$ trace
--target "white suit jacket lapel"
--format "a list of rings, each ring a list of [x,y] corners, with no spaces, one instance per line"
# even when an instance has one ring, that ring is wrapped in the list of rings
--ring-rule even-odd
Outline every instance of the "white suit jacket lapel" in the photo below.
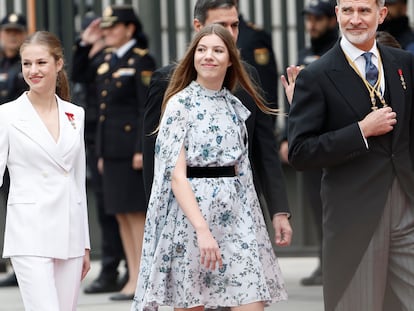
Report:
[[[81,117],[79,114],[77,114],[78,109],[75,110],[73,106],[64,101],[57,97],[59,109],[60,133],[58,143],[58,147],[64,162],[70,160],[71,155],[71,151],[77,141],[78,141],[82,124]]]
[[[51,135],[35,110],[29,100],[26,94],[23,94],[16,103],[20,105],[19,113],[19,117],[13,122],[13,126],[24,134],[40,146],[51,158],[54,161],[65,170],[69,170],[68,164],[64,161],[63,154],[60,146],[64,143],[60,143],[61,137],[60,137],[58,143],[55,142]],[[66,129],[66,125],[62,125],[62,121],[65,121],[61,115],[62,113],[59,108],[60,126],[60,136],[61,136]],[[65,129],[62,129],[63,126]]]

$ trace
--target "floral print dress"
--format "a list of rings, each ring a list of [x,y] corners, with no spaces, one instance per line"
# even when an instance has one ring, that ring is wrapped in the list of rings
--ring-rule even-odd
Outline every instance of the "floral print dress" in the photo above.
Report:
[[[188,308],[203,305],[209,308],[215,308],[219,306],[236,306],[261,301],[267,304],[287,299],[281,274],[268,234],[254,186],[251,169],[248,158],[247,134],[245,122],[250,113],[228,90],[215,91],[207,90],[194,81],[189,86],[170,99],[162,119],[155,147],[155,173],[145,227],[144,241],[139,278],[135,295],[131,310],[156,310],[158,305]],[[187,165],[200,167],[237,166],[237,177],[199,178],[188,178],[199,205],[212,233],[219,245],[223,260],[223,268],[211,270],[201,266],[196,234],[194,229],[176,201],[171,188],[171,175],[183,144],[186,151]]]

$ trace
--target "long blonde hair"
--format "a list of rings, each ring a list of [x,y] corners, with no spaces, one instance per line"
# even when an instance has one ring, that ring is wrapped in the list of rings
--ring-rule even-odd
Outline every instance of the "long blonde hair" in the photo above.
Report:
[[[191,82],[197,78],[197,72],[194,65],[194,54],[199,42],[203,37],[214,34],[221,38],[228,49],[229,59],[232,64],[227,70],[225,78],[222,85],[233,92],[239,87],[242,87],[254,100],[259,109],[266,113],[273,114],[277,114],[278,110],[267,107],[261,91],[257,85],[250,79],[241,61],[238,49],[229,31],[219,24],[212,24],[202,28],[199,32],[196,33],[192,41],[183,58],[179,63],[173,73],[168,87],[165,93],[161,109],[161,116],[170,98],[188,86]]]
[[[56,61],[61,59],[64,65],[64,57],[62,45],[59,39],[53,34],[47,31],[38,31],[27,37],[23,43],[20,48],[20,55],[26,47],[31,44],[38,44],[47,47],[49,52]],[[70,90],[68,76],[63,66],[57,75],[56,88],[56,94],[61,98],[66,101],[70,101]]]

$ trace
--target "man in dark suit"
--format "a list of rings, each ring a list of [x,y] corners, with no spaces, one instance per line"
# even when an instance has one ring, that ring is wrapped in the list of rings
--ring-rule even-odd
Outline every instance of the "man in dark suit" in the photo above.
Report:
[[[297,79],[288,123],[289,161],[297,170],[323,168],[322,187],[321,193],[323,205],[323,265],[325,310],[383,310],[386,288],[392,289],[403,308],[391,307],[386,310],[411,310],[414,293],[414,179],[413,112],[414,58],[410,53],[375,43],[376,29],[388,13],[383,0],[338,0],[336,12],[342,35],[341,41],[320,58],[301,71]]]
[[[310,40],[310,46],[307,46],[299,51],[297,65],[304,67],[318,59],[330,49],[331,49],[338,39],[338,30],[336,17],[334,0],[315,0],[308,3],[303,11],[305,28]],[[301,174],[303,186],[303,196],[306,208],[310,208],[313,214],[316,232],[317,241],[319,244],[319,263],[317,267],[310,276],[301,279],[300,283],[305,286],[318,285],[322,285],[322,249],[321,245],[322,239],[322,204],[320,196],[320,189],[322,169],[313,169],[311,170],[306,170]],[[281,159],[287,161],[287,156],[288,144],[286,127],[285,134],[281,142],[280,147]]]
[[[278,154],[276,140],[273,134],[271,118],[259,110],[246,92],[240,90],[235,94],[252,113],[247,122],[249,145],[249,153],[257,190],[263,193],[270,213],[275,231],[275,243],[280,246],[290,245],[292,231],[288,219],[290,212],[288,205],[285,185]],[[154,146],[156,137],[153,133],[159,123],[161,105],[170,75],[174,69],[174,66],[166,66],[153,73],[145,106],[144,123],[143,157],[144,165],[144,183],[147,199],[149,199],[153,177],[154,157]],[[238,26],[239,22],[237,8],[233,0],[217,0],[213,1],[199,0],[195,3],[193,28],[197,31],[205,25],[213,23],[219,23],[229,30],[236,41],[238,36]],[[249,71],[255,74],[257,79],[257,74],[251,66],[246,65]]]

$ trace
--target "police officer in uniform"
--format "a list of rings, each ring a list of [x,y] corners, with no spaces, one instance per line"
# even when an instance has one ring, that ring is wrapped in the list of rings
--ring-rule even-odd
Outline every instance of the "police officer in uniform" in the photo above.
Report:
[[[26,27],[26,19],[20,14],[11,13],[3,18],[0,25],[0,100],[0,104],[6,103],[15,99],[22,94],[23,91],[27,90],[27,85],[24,80],[21,71],[21,65],[19,53],[19,49],[27,34]]]
[[[242,59],[251,65],[255,67],[260,77],[262,88],[264,92],[264,96],[268,104],[273,108],[278,108],[278,102],[277,98],[278,90],[278,80],[277,65],[272,43],[272,39],[269,33],[250,22],[244,20],[243,16],[240,13],[239,18],[239,34],[237,42],[237,46],[239,47]]]
[[[298,65],[306,66],[322,56],[324,54],[335,44],[338,39],[339,34],[335,12],[335,7],[334,0],[311,0],[303,11],[305,19],[305,27],[310,39],[310,45],[299,51],[298,61]]]
[[[99,110],[99,114],[96,145],[98,156],[98,168],[102,176],[104,195],[104,207],[107,214],[114,215],[118,222],[129,273],[129,279],[120,292],[110,297],[113,300],[129,300],[133,298],[137,281],[145,219],[146,203],[144,192],[142,172],[142,120],[148,85],[155,67],[155,62],[148,52],[148,43],[140,22],[134,12],[133,8],[128,5],[114,5],[105,9],[101,20],[93,21],[82,34],[82,39],[75,53],[76,66],[85,79],[95,83]],[[96,67],[88,60],[88,46],[103,37],[107,48],[101,55],[100,65]]]
[[[101,54],[104,53],[105,43],[102,37],[91,44],[84,44],[79,53],[75,53],[72,63],[71,75],[71,79],[73,83],[72,90],[72,96],[73,102],[85,108],[85,138],[87,154],[87,163],[89,176],[88,187],[88,192],[92,192],[94,197],[98,223],[101,229],[101,255],[100,259],[101,265],[100,271],[96,279],[84,288],[84,293],[89,294],[115,292],[119,291],[125,284],[128,278],[127,271],[120,278],[118,269],[120,262],[124,259],[124,254],[117,221],[114,215],[107,214],[104,209],[102,182],[102,178],[98,171],[97,164],[98,160],[96,152],[96,136],[98,117],[98,102],[96,94],[96,83],[87,79],[85,81],[85,76],[82,65],[77,63],[86,61],[78,55],[84,56],[84,52],[88,51],[88,65],[95,69],[102,64],[103,58]],[[82,33],[90,24],[90,23],[98,18],[93,12],[88,12],[85,16],[82,22]],[[81,43],[81,37],[79,37],[75,44],[75,51]]]
[[[24,80],[21,71],[21,65],[19,51],[20,46],[26,37],[27,33],[27,25],[25,17],[20,14],[11,13],[6,15],[1,21],[0,28],[0,104],[6,103],[15,99],[22,94],[23,91],[27,90],[27,85]],[[6,205],[9,183],[7,171],[4,177],[3,185],[0,189],[0,205],[6,207]],[[9,286],[17,286],[17,281],[14,273],[10,273],[6,278],[0,280],[0,287]],[[6,271],[6,264],[4,261],[0,261],[0,271]]]

